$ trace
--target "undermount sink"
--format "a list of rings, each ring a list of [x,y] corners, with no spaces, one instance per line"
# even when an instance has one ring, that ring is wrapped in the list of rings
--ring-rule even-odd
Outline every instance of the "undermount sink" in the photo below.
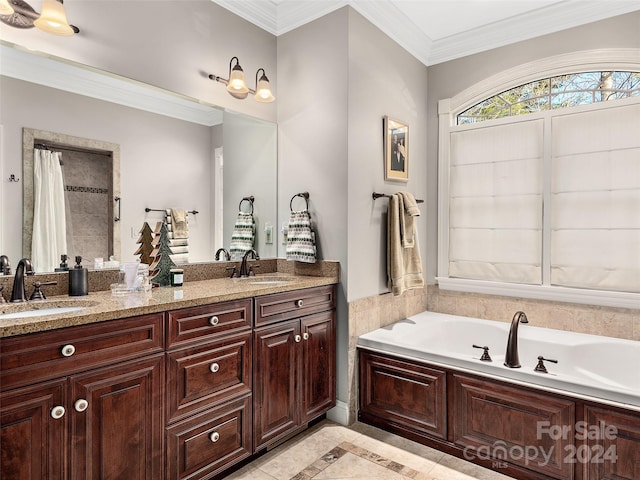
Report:
[[[27,318],[45,316],[69,313],[81,311],[96,304],[96,302],[88,301],[79,302],[75,301],[59,301],[40,303],[33,302],[9,304],[0,305],[0,320],[19,318]]]
[[[279,275],[259,275],[255,276],[240,278],[239,280],[243,281],[250,284],[260,284],[281,285],[289,283],[294,279],[290,277]]]

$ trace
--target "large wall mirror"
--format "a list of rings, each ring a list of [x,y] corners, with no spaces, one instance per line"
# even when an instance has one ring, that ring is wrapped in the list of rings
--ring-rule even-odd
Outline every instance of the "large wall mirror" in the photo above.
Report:
[[[1,122],[3,176],[14,174],[21,182],[3,184],[1,254],[6,254],[15,262],[30,251],[23,246],[31,232],[22,225],[33,215],[28,200],[33,183],[33,143],[51,143],[50,148],[71,147],[89,151],[98,163],[104,151],[117,151],[119,162],[105,154],[105,161],[112,161],[111,188],[96,188],[94,177],[81,170],[74,175],[77,189],[70,200],[72,210],[86,210],[87,215],[100,203],[108,210],[99,213],[112,225],[105,229],[109,246],[102,256],[106,261],[111,253],[120,261],[135,260],[140,231],[145,221],[152,227],[164,219],[167,208],[188,210],[188,245],[186,258],[191,263],[213,261],[216,250],[230,247],[232,232],[240,211],[253,211],[255,226],[254,247],[263,259],[277,256],[277,235],[265,236],[265,228],[271,226],[277,233],[277,129],[275,124],[221,109],[180,95],[64,60],[27,51],[3,41],[0,45],[0,94],[3,98]],[[93,233],[89,221],[77,220],[73,230]],[[93,201],[88,196],[99,194],[109,196],[106,202]],[[78,247],[69,246],[68,256],[83,254]],[[63,168],[71,169],[78,161],[69,160]],[[87,258],[85,264],[93,267],[93,258]],[[253,196],[252,205],[242,199]]]

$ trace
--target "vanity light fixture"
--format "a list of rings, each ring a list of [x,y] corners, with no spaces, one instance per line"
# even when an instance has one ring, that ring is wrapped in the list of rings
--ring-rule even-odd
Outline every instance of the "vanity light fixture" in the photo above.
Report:
[[[12,27],[24,29],[35,27],[45,32],[63,36],[70,36],[76,33],[80,33],[78,27],[69,24],[66,17],[66,13],[63,4],[63,0],[44,0],[42,13],[40,14],[33,9],[30,5],[23,0],[0,0],[0,21]]]
[[[234,56],[231,58],[229,68],[229,78],[227,79],[211,74],[207,76],[212,80],[225,84],[228,92],[234,97],[240,99],[245,99],[250,92],[258,102],[265,103],[273,102],[275,99],[271,91],[269,81],[263,68],[259,68],[256,73],[256,86],[255,90],[247,87],[243,70],[240,65],[238,58]],[[260,71],[262,73],[259,78]]]

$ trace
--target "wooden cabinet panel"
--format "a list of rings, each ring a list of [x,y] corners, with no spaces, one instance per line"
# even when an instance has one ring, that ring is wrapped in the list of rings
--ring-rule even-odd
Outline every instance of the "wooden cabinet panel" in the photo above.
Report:
[[[360,351],[360,415],[365,417],[370,416],[378,419],[382,419],[397,428],[409,431],[419,435],[430,435],[445,439],[447,434],[446,379],[446,372],[425,366],[418,363],[393,358],[365,351]]]
[[[300,323],[297,319],[280,323],[276,325],[254,330],[254,448],[257,449],[278,438],[285,435],[292,429],[299,425],[301,412],[296,386],[300,384],[300,356],[298,352],[300,333]]]
[[[188,479],[211,478],[225,469],[250,455],[252,451],[251,442],[251,396],[246,396],[189,418],[167,429],[167,478],[184,480]]]
[[[167,354],[167,413],[168,421],[174,421],[198,410],[210,407],[213,403],[223,401],[234,396],[250,393],[252,385],[252,336],[250,331],[245,332],[202,345],[172,351]]]
[[[336,405],[336,348],[335,315],[334,311],[330,311],[303,318],[301,323],[303,340],[303,349],[302,366],[303,370],[302,379],[303,385],[302,389],[304,410],[301,422],[306,423]]]
[[[217,303],[215,304],[170,311],[168,313],[168,348],[174,348],[195,341],[200,341],[212,339],[223,333],[230,333],[236,330],[249,329],[252,325],[252,299]]]
[[[63,408],[66,404],[66,383],[62,380],[0,393],[0,477],[9,480],[26,480],[39,479],[62,480],[66,478],[66,474],[67,412],[55,420],[51,415],[54,407]],[[59,409],[56,413],[63,413]]]
[[[276,322],[333,309],[335,308],[335,287],[333,285],[322,287],[316,287],[288,292],[257,297],[255,301],[256,310],[255,326],[262,326]]]
[[[587,405],[585,409],[585,430],[578,435],[585,440],[582,444],[578,444],[569,459],[573,459],[584,466],[586,480],[635,480],[640,479],[640,413],[634,412],[623,413],[610,409]]]
[[[164,351],[164,313],[154,314],[73,327],[50,331],[0,339],[0,372],[2,376],[2,389],[8,389],[59,377],[151,353]],[[68,357],[62,353],[65,345],[72,345],[74,353]]]
[[[71,417],[71,479],[84,480],[89,478],[105,480],[156,480],[163,477],[163,424],[162,389],[164,382],[164,355],[157,355],[104,368],[71,377],[70,382],[70,402],[74,410]],[[88,404],[85,411],[80,411],[79,400],[86,400]]]
[[[573,464],[565,461],[566,455],[574,441],[575,405],[572,401],[491,381],[454,374],[452,374],[454,402],[453,441],[469,453],[481,447],[491,456],[503,452],[502,446],[508,451],[517,453],[496,460],[507,461],[544,474],[554,478],[565,479],[573,478]],[[544,425],[565,428],[567,434],[559,435],[545,434],[543,430],[538,429],[543,421]],[[526,454],[520,456],[520,451]]]

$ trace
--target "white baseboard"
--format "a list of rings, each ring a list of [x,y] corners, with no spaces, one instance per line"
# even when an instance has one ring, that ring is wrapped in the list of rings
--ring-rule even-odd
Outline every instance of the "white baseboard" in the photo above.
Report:
[[[336,402],[336,406],[327,412],[327,418],[335,422],[345,426],[349,426],[349,411],[348,404],[339,400]]]

